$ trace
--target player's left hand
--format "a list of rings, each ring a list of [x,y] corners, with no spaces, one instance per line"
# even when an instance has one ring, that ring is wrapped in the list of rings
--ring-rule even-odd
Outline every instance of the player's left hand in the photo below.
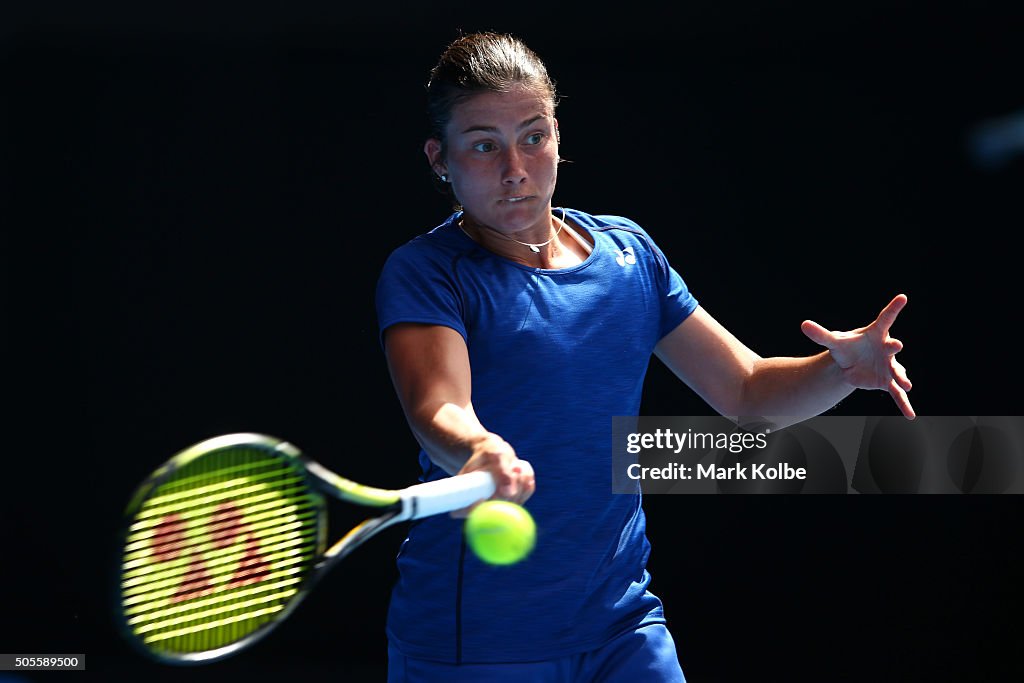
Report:
[[[842,370],[844,380],[853,387],[863,389],[886,390],[892,397],[903,414],[910,420],[916,416],[906,393],[913,387],[904,368],[894,357],[903,347],[902,342],[889,336],[889,330],[908,300],[906,295],[900,293],[884,308],[875,320],[867,326],[844,332],[831,331],[808,319],[802,323],[801,328],[805,335],[813,341],[829,349],[834,360]]]

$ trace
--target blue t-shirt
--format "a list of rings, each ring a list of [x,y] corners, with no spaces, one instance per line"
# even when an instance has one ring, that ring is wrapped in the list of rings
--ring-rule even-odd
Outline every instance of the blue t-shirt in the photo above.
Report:
[[[656,343],[694,311],[698,302],[646,232],[629,219],[566,209],[567,217],[594,240],[594,250],[584,262],[568,268],[548,270],[518,264],[482,248],[458,228],[459,213],[393,251],[385,264],[376,289],[379,331],[402,321],[450,326],[466,339],[472,372],[472,405],[484,428],[503,437],[535,469],[537,490],[525,505],[537,521],[537,542],[533,553],[520,564],[495,568],[481,562],[463,545],[462,522],[441,514],[413,523],[398,555],[399,578],[393,590],[387,625],[388,638],[406,656],[449,662],[510,662],[549,659],[594,649],[626,628],[663,619],[660,600],[646,589],[651,578],[645,569],[649,551],[640,494],[612,494],[612,417],[638,414],[645,375]],[[424,481],[449,476],[420,451]]]

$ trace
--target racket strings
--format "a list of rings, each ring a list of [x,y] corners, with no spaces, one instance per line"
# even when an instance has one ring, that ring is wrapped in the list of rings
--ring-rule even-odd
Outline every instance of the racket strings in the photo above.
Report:
[[[188,555],[184,555],[182,560],[176,562],[168,569],[161,571],[151,571],[143,575],[125,579],[122,584],[123,604],[129,605],[164,596],[157,592],[164,588],[176,588],[182,583],[190,579],[195,572],[186,571],[182,574],[182,566],[187,563]],[[288,538],[284,542],[273,545],[262,544],[261,548],[263,556],[270,561],[279,569],[301,563],[305,558],[296,554],[296,541]],[[232,551],[228,554],[218,555],[212,552],[204,555],[206,569],[219,570],[225,565],[235,565],[245,557],[245,551]],[[306,535],[300,539],[306,541]]]
[[[196,458],[162,482],[144,502],[128,530],[122,569],[122,600],[129,628],[148,645],[173,654],[204,652],[236,642],[259,630],[281,612],[299,592],[322,542],[320,515],[323,501],[306,487],[304,477],[292,459],[254,447],[227,447]]]
[[[157,528],[168,514],[177,514],[183,516],[193,516],[204,512],[210,504],[230,503],[242,498],[246,499],[248,504],[255,505],[261,501],[285,495],[301,493],[305,488],[301,478],[273,480],[265,474],[258,478],[237,477],[189,492],[181,492],[172,497],[162,497],[158,500],[148,501],[145,510],[137,517],[138,521],[132,526],[132,530],[143,530]],[[268,492],[268,483],[273,488]]]
[[[125,548],[128,567],[148,564],[148,562],[133,562],[138,559],[147,560],[156,555],[165,555],[171,560],[181,548],[191,545],[209,531],[215,531],[230,539],[230,531],[238,527],[229,521],[208,525],[207,531],[200,525],[187,525],[190,521],[208,519],[213,508],[206,506],[186,515],[175,513],[166,516],[152,527],[152,534],[143,528],[132,534]],[[251,530],[258,531],[281,527],[280,496],[274,495],[269,502],[256,502],[254,497],[246,508],[246,520]],[[295,520],[304,521],[316,515],[312,508],[297,508],[293,516]],[[300,494],[304,489],[295,489],[292,494]]]

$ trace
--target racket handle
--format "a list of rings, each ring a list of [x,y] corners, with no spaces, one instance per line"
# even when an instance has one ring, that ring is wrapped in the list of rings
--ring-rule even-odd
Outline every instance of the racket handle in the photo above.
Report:
[[[496,489],[492,475],[485,471],[476,471],[462,475],[458,475],[435,481],[427,482],[408,487],[401,492],[403,503],[403,519],[416,519],[459,509],[491,497]]]

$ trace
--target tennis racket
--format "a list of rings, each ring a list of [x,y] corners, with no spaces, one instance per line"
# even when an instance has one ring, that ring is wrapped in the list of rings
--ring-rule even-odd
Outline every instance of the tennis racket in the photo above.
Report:
[[[167,663],[206,663],[225,658],[255,643],[291,614],[319,578],[362,543],[393,524],[463,508],[491,496],[496,488],[489,472],[475,472],[395,490],[373,488],[343,478],[303,455],[295,446],[266,435],[242,433],[214,437],[182,450],[149,476],[138,488],[127,506],[120,567],[119,620],[127,638],[149,655]],[[370,508],[375,512],[327,548],[327,504],[321,493]]]

